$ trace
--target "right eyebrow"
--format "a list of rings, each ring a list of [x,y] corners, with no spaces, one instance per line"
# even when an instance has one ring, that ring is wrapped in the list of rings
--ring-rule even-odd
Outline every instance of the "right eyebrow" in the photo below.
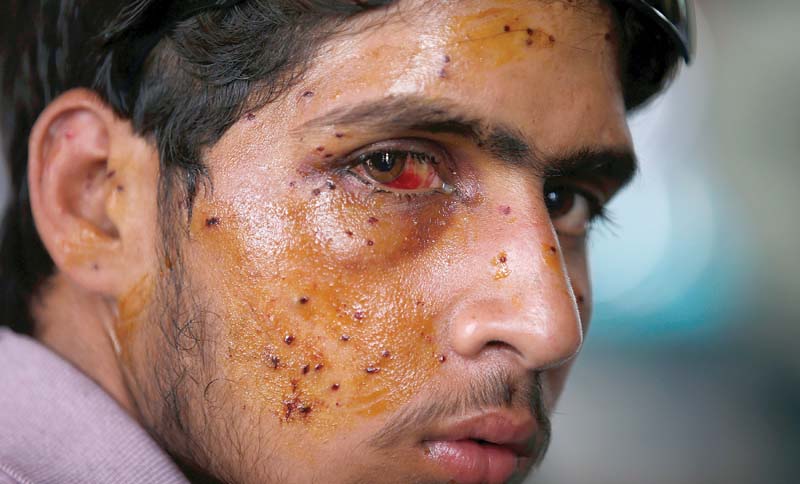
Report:
[[[380,100],[366,102],[352,107],[338,108],[311,120],[298,127],[294,131],[325,130],[332,128],[354,127],[376,132],[391,132],[410,131],[427,132],[433,134],[453,134],[469,139],[477,146],[491,156],[516,166],[537,165],[531,146],[525,141],[522,135],[498,123],[482,118],[471,116],[452,102],[427,99],[416,96],[391,96]]]

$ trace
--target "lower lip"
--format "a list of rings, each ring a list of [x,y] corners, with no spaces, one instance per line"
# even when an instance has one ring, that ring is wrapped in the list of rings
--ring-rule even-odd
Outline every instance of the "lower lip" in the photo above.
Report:
[[[480,444],[473,440],[461,440],[457,441],[432,441],[426,443],[426,456],[439,465],[450,478],[459,484],[501,484],[510,479],[517,467],[518,456],[511,450],[500,446],[489,444]]]

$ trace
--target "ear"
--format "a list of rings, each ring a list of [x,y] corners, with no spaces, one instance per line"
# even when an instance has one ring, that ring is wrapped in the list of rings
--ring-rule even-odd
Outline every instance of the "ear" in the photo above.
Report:
[[[28,180],[32,211],[39,235],[59,271],[90,292],[116,297],[132,286],[134,279],[141,276],[149,265],[146,259],[153,254],[143,244],[155,240],[155,194],[157,175],[157,151],[133,132],[128,121],[117,118],[113,111],[93,91],[77,89],[62,94],[48,106],[35,123],[29,141]]]

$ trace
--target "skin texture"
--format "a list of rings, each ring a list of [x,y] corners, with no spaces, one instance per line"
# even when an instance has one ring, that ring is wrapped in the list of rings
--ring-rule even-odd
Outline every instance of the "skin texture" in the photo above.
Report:
[[[558,159],[588,150],[624,152],[631,149],[618,77],[614,21],[601,2],[494,1],[410,2],[357,18],[348,31],[325,44],[302,80],[280,100],[243,117],[205,156],[211,183],[201,188],[186,230],[160,227],[156,207],[158,164],[155,149],[87,92],[71,92],[55,101],[39,121],[31,139],[31,189],[37,226],[60,271],[38,303],[39,337],[101,383],[178,458],[203,471],[232,482],[446,482],[452,478],[427,457],[423,443],[457,420],[501,410],[514,422],[537,420],[541,430],[530,443],[543,445],[547,414],[555,403],[588,325],[591,298],[585,256],[584,215],[577,209],[553,217],[544,202],[544,186]],[[419,164],[416,179],[441,180],[443,185],[411,195],[385,192],[354,159],[381,146],[432,153],[438,164]],[[389,124],[368,117],[403,106],[441,106],[477,123],[480,135],[501,127],[532,147],[520,162],[492,138],[414,129],[412,108]],[[604,202],[622,182],[593,172],[568,181]],[[90,356],[81,356],[76,341],[92,342]],[[367,103],[378,103],[388,109],[351,110]],[[59,308],[70,306],[77,317],[65,318]],[[521,475],[535,459],[521,461]],[[174,242],[162,247],[165,230]]]

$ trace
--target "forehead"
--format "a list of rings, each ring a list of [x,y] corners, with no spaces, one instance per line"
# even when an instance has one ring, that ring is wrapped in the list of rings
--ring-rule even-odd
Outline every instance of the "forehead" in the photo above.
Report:
[[[623,99],[618,75],[617,34],[613,12],[604,2],[588,0],[570,2],[535,0],[469,0],[429,2],[400,1],[389,9],[374,12],[355,19],[321,48],[304,78],[296,108],[297,125],[330,111],[364,102],[394,96],[410,95],[455,103],[478,118],[491,120],[518,128],[542,153],[568,151],[577,146],[621,146],[629,144]],[[303,98],[302,93],[314,93]]]

